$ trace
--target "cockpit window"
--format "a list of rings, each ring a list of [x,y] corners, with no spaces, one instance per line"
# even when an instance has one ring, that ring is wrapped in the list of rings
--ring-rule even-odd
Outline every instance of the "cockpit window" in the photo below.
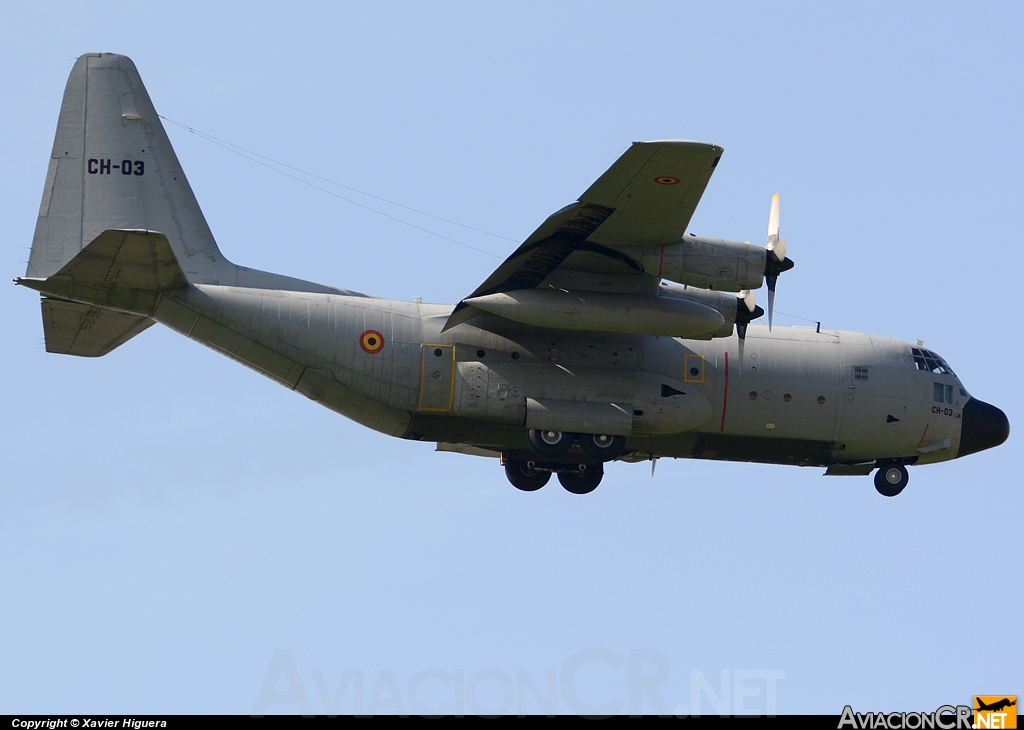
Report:
[[[952,370],[943,359],[933,352],[926,349],[916,347],[912,347],[912,353],[916,370],[944,374],[954,374]]]

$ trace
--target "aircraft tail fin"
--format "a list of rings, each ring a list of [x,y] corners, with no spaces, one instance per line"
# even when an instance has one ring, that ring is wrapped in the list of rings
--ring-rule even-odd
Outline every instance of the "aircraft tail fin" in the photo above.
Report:
[[[125,56],[105,53],[81,55],[75,63],[65,89],[26,276],[43,279],[55,273],[106,229],[142,229],[164,233],[190,282],[233,283],[235,267],[220,252],[133,62]]]
[[[69,76],[64,94],[24,284],[39,289],[39,282],[58,273],[93,242],[112,230],[160,233],[186,284],[206,284],[353,295],[357,293],[235,265],[222,256],[133,61],[126,56],[106,53],[79,56]],[[56,321],[70,322],[67,308],[46,305]],[[84,314],[84,322],[93,315]]]

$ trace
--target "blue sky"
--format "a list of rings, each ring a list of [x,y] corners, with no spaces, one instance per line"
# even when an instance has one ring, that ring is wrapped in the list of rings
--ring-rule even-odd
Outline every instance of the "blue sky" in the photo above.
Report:
[[[530,495],[512,489],[495,461],[448,454],[370,432],[185,339],[157,327],[97,361],[45,354],[37,296],[9,285],[1,289],[3,339],[0,429],[0,712],[455,711],[685,711],[741,708],[782,712],[911,711],[969,702],[974,694],[1024,694],[1019,603],[1022,575],[1018,431],[999,449],[911,471],[910,487],[897,499],[883,499],[865,478],[822,478],[820,469],[663,460],[657,466],[612,464],[600,489],[583,499],[552,487]],[[779,282],[778,321],[921,339],[948,360],[972,393],[1001,407],[1019,430],[1024,408],[1017,372],[1024,107],[1020,92],[1022,8],[1014,3],[705,4],[669,3],[278,3],[38,3],[0,8],[7,63],[2,79],[0,209],[7,230],[0,258],[9,278],[23,274],[64,83],[77,54],[110,50],[133,57],[160,114],[231,143],[404,205],[518,241],[585,189],[633,140],[693,137],[727,150],[690,225],[695,233],[760,242],[773,192],[782,195],[782,229],[797,267]],[[268,170],[175,125],[168,132],[222,250],[238,263],[389,297],[451,303],[473,290],[516,244],[335,188],[341,194],[438,235],[380,216]]]

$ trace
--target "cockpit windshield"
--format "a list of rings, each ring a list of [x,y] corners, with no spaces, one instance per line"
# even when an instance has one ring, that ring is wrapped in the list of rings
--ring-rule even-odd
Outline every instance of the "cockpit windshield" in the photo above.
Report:
[[[933,352],[926,349],[916,347],[912,347],[912,351],[914,363],[917,370],[942,374],[954,374],[952,370],[946,362],[939,356]]]

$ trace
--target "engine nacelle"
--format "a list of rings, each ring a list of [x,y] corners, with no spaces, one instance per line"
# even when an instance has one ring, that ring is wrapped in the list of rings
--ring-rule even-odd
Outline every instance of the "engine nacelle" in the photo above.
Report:
[[[764,315],[764,310],[755,305],[753,311],[749,310],[743,300],[734,294],[691,287],[686,287],[675,284],[662,282],[659,288],[659,296],[687,300],[699,303],[720,313],[725,321],[721,327],[706,337],[694,339],[708,339],[720,337],[731,337],[734,331],[734,325],[738,322],[747,323]]]
[[[638,260],[646,272],[671,281],[702,289],[710,289],[726,291],[758,290],[763,283],[768,252],[763,248],[745,243],[692,236],[688,236],[676,243],[660,247],[629,249],[629,255]]]

